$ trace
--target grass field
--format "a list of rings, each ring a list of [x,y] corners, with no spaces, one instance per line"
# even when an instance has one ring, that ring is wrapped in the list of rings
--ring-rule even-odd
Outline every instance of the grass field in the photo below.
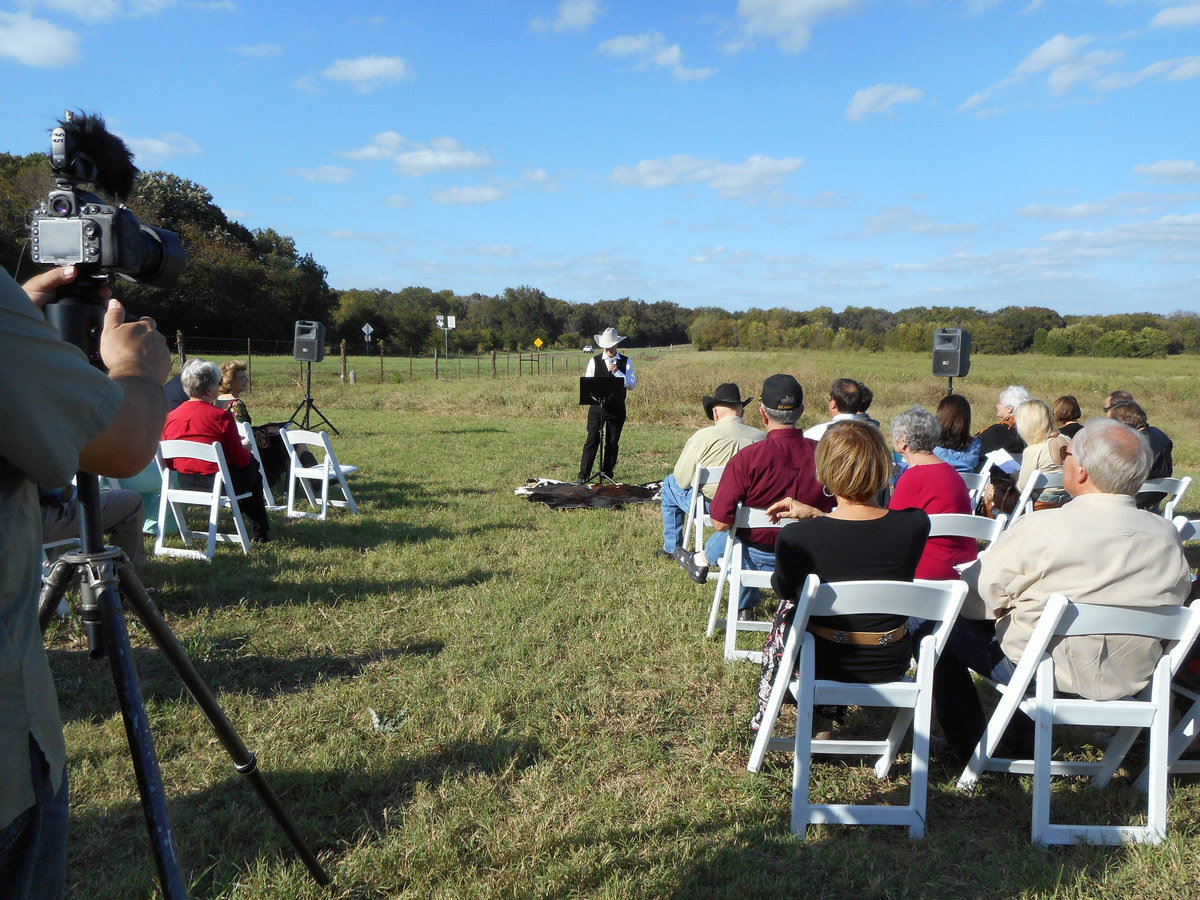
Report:
[[[315,401],[342,432],[337,453],[362,469],[352,482],[363,515],[335,512],[328,522],[275,520],[274,541],[247,558],[224,546],[213,563],[152,558],[142,578],[336,882],[335,897],[750,897],[1183,897],[1200,895],[1200,858],[1196,855],[1200,786],[1193,778],[1173,782],[1170,837],[1160,848],[1031,848],[1028,780],[990,776],[974,797],[954,792],[955,771],[933,769],[926,840],[911,842],[900,828],[816,828],[805,842],[789,836],[790,760],[777,754],[758,777],[745,771],[757,667],[726,663],[702,630],[711,592],[691,584],[675,565],[651,557],[661,537],[657,507],[555,513],[511,494],[529,476],[574,477],[584,429],[572,372],[536,377],[434,379],[399,362],[384,377],[343,384],[331,359],[313,367]],[[313,885],[139,626],[132,635],[171,805],[184,872],[196,897],[278,898],[331,896]],[[913,401],[932,407],[946,388],[922,355],[634,352],[640,387],[632,396],[618,473],[624,481],[654,481],[669,471],[685,437],[704,422],[698,398],[729,379],[753,393],[776,370],[797,374],[817,409],[833,376],[854,376],[875,388],[874,416],[885,422]],[[88,661],[80,628],[57,625],[49,641],[66,723],[72,796],[69,896],[121,898],[154,895],[153,869],[107,665]],[[1200,358],[1137,361],[980,357],[956,386],[973,401],[979,427],[988,423],[998,389],[1018,382],[1045,399],[1072,392],[1094,414],[1111,388],[1129,388],[1175,441],[1176,472],[1200,475]],[[302,394],[295,361],[256,357],[250,407],[258,422],[287,418]],[[868,770],[820,764],[814,797],[883,798],[908,789],[903,778],[878,784]],[[1066,810],[1120,816],[1139,799],[1124,780],[1100,796],[1068,784],[1056,795]],[[1200,489],[1183,506],[1195,518]]]

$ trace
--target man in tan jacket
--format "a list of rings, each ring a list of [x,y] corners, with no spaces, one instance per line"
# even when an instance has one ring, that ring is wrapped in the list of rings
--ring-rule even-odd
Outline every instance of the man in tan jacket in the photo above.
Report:
[[[1007,684],[1050,596],[1059,592],[1076,602],[1127,607],[1152,607],[1183,604],[1190,587],[1189,570],[1178,534],[1170,522],[1136,507],[1134,498],[1150,467],[1152,455],[1145,437],[1117,421],[1091,419],[1063,452],[1063,483],[1072,500],[1061,508],[1023,516],[963,578],[972,583],[971,595],[936,670],[934,703],[952,753],[969,754],[983,730],[984,718],[968,668],[999,682]],[[1161,652],[1160,642],[1142,636],[1080,636],[1058,639],[1052,648],[1058,690],[1097,700],[1110,700],[1134,694],[1148,683]],[[1019,715],[1008,733],[1010,755],[1023,757],[1031,747],[1031,721]]]

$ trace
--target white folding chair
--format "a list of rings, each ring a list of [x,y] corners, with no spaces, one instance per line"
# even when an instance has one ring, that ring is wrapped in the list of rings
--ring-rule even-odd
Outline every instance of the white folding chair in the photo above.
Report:
[[[250,554],[250,539],[238,501],[251,496],[250,492],[235,494],[223,450],[218,441],[209,445],[183,440],[160,441],[156,459],[161,475],[161,485],[157,533],[154,554],[212,560],[217,542],[239,543],[245,556]],[[166,466],[166,461],[183,458],[216,464],[211,490],[186,489],[179,487],[177,473]],[[183,507],[188,505],[203,506],[209,508],[206,551],[189,550],[193,538],[199,534],[188,527]],[[167,514],[169,508],[185,547],[178,548],[165,546]],[[231,511],[236,533],[218,533],[219,516],[223,507]]]
[[[998,686],[1003,695],[957,784],[960,789],[971,789],[985,770],[1034,775],[1031,840],[1040,844],[1072,844],[1080,841],[1092,844],[1159,843],[1165,836],[1172,677],[1200,630],[1200,610],[1171,606],[1136,609],[1070,602],[1063,594],[1051,595],[1008,685]],[[1106,702],[1056,695],[1051,644],[1054,638],[1095,634],[1140,635],[1168,642],[1164,653],[1156,665],[1149,685],[1136,696]],[[1050,819],[1051,780],[1054,775],[1090,775],[1096,787],[1103,787],[1124,758],[1141,728],[1149,728],[1149,754],[1146,825],[1107,825],[1051,824]],[[1053,725],[1118,726],[1118,730],[1101,761],[1054,761]],[[1035,722],[1034,759],[1026,760],[996,758],[996,747],[1018,707]]]
[[[251,424],[246,422],[235,422],[236,426],[242,440],[248,447],[254,458],[259,470],[263,489],[265,503],[267,511],[277,511],[285,509],[284,505],[276,503],[267,477],[254,432]]]
[[[1174,517],[1172,521],[1180,535],[1181,540],[1186,541],[1196,540],[1199,533],[1200,535],[1200,520],[1189,520],[1186,516],[1180,515]]]
[[[359,513],[345,476],[358,471],[358,467],[339,463],[327,433],[284,428],[281,432],[289,457],[289,473],[287,515],[291,517],[326,519],[329,507],[346,507],[355,515]],[[298,456],[306,444],[314,451],[323,451],[324,458],[319,460],[315,466],[304,466]],[[320,511],[315,513],[301,511],[296,508],[296,496],[298,486],[302,491],[310,506]],[[344,500],[329,499],[330,487],[334,482],[339,486]],[[312,482],[320,482],[319,498],[314,491]]]
[[[961,514],[943,513],[929,515],[930,527],[929,537],[968,537],[987,544],[979,552],[979,556],[984,555],[1003,531],[1009,518],[1004,514],[999,514],[993,519],[983,516],[976,516],[972,514]]]
[[[988,472],[978,473],[962,472],[960,474],[968,491],[972,510],[974,510],[978,505],[990,479],[990,475]],[[990,470],[990,462],[988,467]]]
[[[691,552],[700,552],[704,545],[704,528],[711,528],[711,520],[705,508],[706,497],[701,493],[704,486],[718,483],[725,467],[721,466],[706,466],[698,464],[695,470],[691,485],[692,494],[683,529],[683,546]],[[694,541],[689,539],[694,531]]]
[[[738,536],[739,530],[759,528],[782,529],[789,521],[771,522],[764,510],[738,504],[721,563],[705,636],[711,637],[719,627],[725,630],[724,657],[727,661],[742,660],[762,664],[762,650],[739,650],[736,646],[738,632],[769,632],[772,623],[765,621],[742,621],[738,619],[738,603],[742,588],[769,588],[773,569],[753,570],[744,568],[744,544]],[[722,593],[727,590],[726,618],[719,618],[722,601]]]
[[[788,740],[772,734],[785,695],[790,691],[797,701],[797,729],[794,739],[792,833],[803,834],[810,823],[906,825],[912,838],[924,836],[934,668],[967,594],[966,582],[928,582],[864,581],[818,584],[812,575],[802,590],[764,717],[747,768],[757,772],[768,749],[788,749]],[[939,622],[936,630],[921,641],[915,676],[894,682],[868,684],[820,680],[815,677],[815,638],[804,631],[811,616],[858,614],[863,613],[895,614]],[[810,803],[809,792],[812,754],[875,756],[874,772],[879,779],[887,776],[909,727],[913,730],[909,804],[894,806]],[[885,740],[813,740],[813,709],[815,705],[871,706],[895,709],[896,714]]]
[[[1164,499],[1164,504],[1161,514],[1164,518],[1170,520],[1174,518],[1176,508],[1192,482],[1190,475],[1182,478],[1165,477],[1145,481],[1139,489],[1138,493],[1162,493],[1167,495]]]
[[[1049,473],[1038,470],[1031,475],[1020,495],[1016,506],[1009,522],[1010,528],[1022,516],[1033,511],[1035,495],[1049,489],[1062,489],[1062,472]]]

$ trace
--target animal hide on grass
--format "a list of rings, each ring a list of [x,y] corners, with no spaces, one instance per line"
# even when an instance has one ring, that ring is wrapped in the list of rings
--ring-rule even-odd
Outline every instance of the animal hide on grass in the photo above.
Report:
[[[530,501],[543,503],[555,510],[586,508],[620,509],[626,504],[659,502],[661,481],[640,485],[614,484],[586,484],[582,485],[544,478],[529,479],[524,486],[516,488],[514,494],[527,496]]]

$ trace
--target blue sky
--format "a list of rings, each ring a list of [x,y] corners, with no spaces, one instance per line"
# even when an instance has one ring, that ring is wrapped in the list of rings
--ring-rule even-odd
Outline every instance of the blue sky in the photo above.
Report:
[[[1066,313],[1194,310],[1200,277],[1200,4],[1138,0],[528,0],[278,2],[274,0],[9,0],[0,5],[0,75],[5,86],[0,151],[42,151],[54,119],[68,106],[102,114],[136,151],[142,169],[165,169],[204,185],[233,219],[291,235],[324,266],[336,288],[425,286],[465,294],[527,284],[574,303],[624,297],[729,308],[954,305],[1045,305]]]

